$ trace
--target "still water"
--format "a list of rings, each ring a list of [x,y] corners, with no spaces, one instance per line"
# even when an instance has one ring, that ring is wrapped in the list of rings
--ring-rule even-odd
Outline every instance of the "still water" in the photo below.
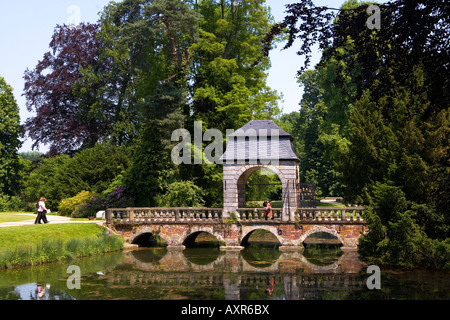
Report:
[[[343,252],[336,248],[308,248],[302,252],[281,252],[275,247],[252,246],[239,252],[229,251],[221,251],[217,248],[194,248],[181,251],[169,251],[164,247],[138,249],[57,263],[11,270],[0,270],[0,300],[109,300],[113,299],[126,300],[170,300],[181,299],[204,300],[222,300],[227,299],[240,300],[318,300],[351,299],[450,299],[450,278],[448,273],[425,271],[405,271],[381,270],[381,289],[368,290],[366,283],[371,274],[367,274],[367,265],[359,260],[357,252]],[[79,288],[68,289],[68,282],[74,284],[72,272],[67,272],[70,265],[77,265],[81,273],[79,280]]]

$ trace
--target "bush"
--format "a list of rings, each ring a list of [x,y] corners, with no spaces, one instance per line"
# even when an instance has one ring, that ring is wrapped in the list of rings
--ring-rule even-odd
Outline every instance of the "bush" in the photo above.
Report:
[[[96,196],[96,194],[88,191],[80,191],[76,196],[69,198],[68,198],[61,200],[58,210],[59,214],[66,216],[80,217],[80,211],[81,207],[85,205],[90,199]]]
[[[0,212],[8,212],[25,211],[29,211],[29,206],[25,203],[22,200],[22,199],[16,196],[11,196],[0,194]]]
[[[131,206],[133,203],[132,198],[128,196],[126,192],[126,188],[120,185],[114,189],[111,193],[105,195],[95,196],[88,199],[84,204],[80,206],[77,212],[77,217],[83,217],[94,216],[98,211],[105,210],[109,208],[123,208]]]

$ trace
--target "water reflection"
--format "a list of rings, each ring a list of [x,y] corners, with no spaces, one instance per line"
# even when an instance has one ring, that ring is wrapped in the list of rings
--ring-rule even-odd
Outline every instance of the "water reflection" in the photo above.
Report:
[[[368,290],[365,284],[367,277],[365,270],[366,265],[359,260],[357,252],[345,252],[333,250],[311,250],[287,252],[281,252],[275,247],[263,247],[251,246],[241,251],[221,251],[217,248],[198,248],[175,251],[164,248],[148,248],[110,254],[35,267],[0,271],[0,299],[45,299],[49,300],[68,299],[131,299],[135,300],[148,299],[234,299],[250,300],[257,299],[366,299],[391,298],[393,291],[396,298],[408,297],[412,288],[418,283],[408,275],[398,277],[394,274],[383,274],[383,290],[374,291]],[[68,265],[78,264],[82,272],[81,289],[68,290],[66,283],[69,276],[66,272]],[[448,296],[448,283],[440,279],[432,285],[431,297],[442,298]],[[427,295],[416,290],[414,297]],[[407,283],[408,293],[401,288]]]
[[[280,257],[281,253],[276,246],[251,245],[241,251],[241,255],[244,260],[249,264],[254,267],[259,268],[267,268],[274,264]]]

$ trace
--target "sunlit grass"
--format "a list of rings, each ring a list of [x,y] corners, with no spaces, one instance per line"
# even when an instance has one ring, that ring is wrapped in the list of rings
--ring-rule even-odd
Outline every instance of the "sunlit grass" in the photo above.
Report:
[[[9,222],[21,221],[28,220],[32,220],[36,218],[36,216],[29,212],[0,212],[0,223]]]

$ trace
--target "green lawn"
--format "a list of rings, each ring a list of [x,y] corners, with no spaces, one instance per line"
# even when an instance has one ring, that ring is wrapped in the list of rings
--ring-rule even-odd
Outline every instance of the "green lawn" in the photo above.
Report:
[[[28,220],[34,220],[36,217],[36,215],[32,215],[32,213],[22,212],[0,212],[0,223],[6,222],[10,222]],[[26,214],[28,215],[23,215]]]
[[[0,251],[9,248],[13,248],[22,245],[36,245],[40,243],[45,239],[50,240],[60,240],[67,241],[73,239],[79,239],[89,237],[94,237],[100,234],[104,230],[96,224],[71,223],[69,224],[50,224],[32,225],[8,227],[0,227]]]
[[[325,202],[321,202],[317,204],[317,207],[345,207],[345,205],[341,204],[329,203]]]

